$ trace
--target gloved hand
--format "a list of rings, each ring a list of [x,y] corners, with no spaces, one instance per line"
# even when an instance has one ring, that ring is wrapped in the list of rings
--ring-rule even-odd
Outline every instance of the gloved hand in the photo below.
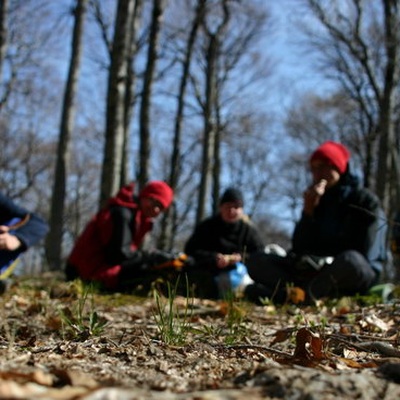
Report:
[[[180,271],[189,269],[195,265],[195,259],[192,257],[184,253],[179,253],[176,259],[172,261],[172,265],[176,270]]]
[[[177,253],[161,251],[157,251],[149,254],[154,254],[154,261],[152,264],[152,269],[159,269],[172,268],[179,271],[186,267],[191,267],[194,263],[194,258],[190,257],[183,253]]]
[[[196,261],[194,257],[184,254],[185,258],[183,260],[181,255],[181,258],[183,262],[183,267],[181,268],[185,268],[188,269],[194,267],[196,263]]]
[[[148,267],[153,268],[164,264],[172,261],[177,257],[176,253],[167,252],[167,251],[158,250],[154,250],[154,251],[149,252],[144,256],[145,262],[144,262]]]

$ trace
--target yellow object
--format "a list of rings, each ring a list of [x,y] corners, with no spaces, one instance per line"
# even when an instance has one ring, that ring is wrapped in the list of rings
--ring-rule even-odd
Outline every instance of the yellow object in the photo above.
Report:
[[[19,261],[19,258],[17,258],[17,259],[13,261],[9,267],[2,273],[0,275],[0,280],[4,280],[10,277],[11,275],[14,271]]]

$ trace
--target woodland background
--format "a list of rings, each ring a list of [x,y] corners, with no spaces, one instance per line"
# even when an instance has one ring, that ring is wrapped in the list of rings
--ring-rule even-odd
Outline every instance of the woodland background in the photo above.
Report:
[[[329,139],[344,142],[352,151],[352,170],[381,198],[391,227],[400,199],[399,125],[400,87],[400,0],[204,0],[0,0],[0,158],[2,191],[26,207],[36,211],[50,222],[50,232],[43,246],[27,253],[23,267],[29,272],[46,269],[59,270],[75,239],[93,213],[123,184],[135,180],[139,188],[150,179],[166,179],[177,193],[174,205],[158,224],[154,236],[156,246],[179,251],[196,223],[214,211],[221,191],[229,185],[240,187],[245,194],[245,209],[263,233],[266,243],[276,242],[287,248],[294,221],[298,218],[303,191],[308,179],[307,156],[319,143]]]

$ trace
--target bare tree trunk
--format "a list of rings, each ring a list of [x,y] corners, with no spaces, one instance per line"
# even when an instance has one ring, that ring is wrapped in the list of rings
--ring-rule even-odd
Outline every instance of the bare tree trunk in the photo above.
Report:
[[[215,97],[216,103],[214,106],[214,109],[216,125],[215,133],[214,148],[214,160],[212,172],[212,183],[213,181],[212,190],[212,207],[213,213],[217,212],[219,204],[219,200],[221,189],[220,190],[221,162],[220,150],[221,144],[221,139],[223,127],[221,125],[221,120],[220,109],[218,99],[219,95]],[[217,94],[219,90],[217,87]]]
[[[164,0],[153,0],[153,8],[149,40],[147,59],[147,63],[145,71],[140,109],[140,137],[139,174],[138,178],[139,188],[143,187],[149,180],[151,137],[149,122],[151,109],[151,102],[152,88],[157,59],[157,50],[161,25],[164,9]]]
[[[209,35],[209,45],[207,53],[206,86],[206,98],[204,110],[204,134],[201,167],[201,177],[199,191],[198,207],[196,217],[196,224],[205,218],[206,204],[207,197],[211,175],[214,151],[215,131],[215,124],[213,120],[212,106],[215,101],[215,74],[217,51],[217,39],[215,35]]]
[[[126,86],[124,103],[124,129],[122,151],[121,172],[119,186],[122,186],[132,179],[133,172],[130,168],[130,156],[129,152],[130,146],[130,130],[135,102],[135,95],[134,91],[136,74],[134,70],[134,62],[138,49],[138,44],[136,36],[139,28],[139,24],[143,0],[135,0],[133,15],[129,29],[129,37],[127,41],[129,48],[127,52],[126,75]],[[101,8],[101,0],[92,0],[91,4],[93,9],[93,14],[101,31],[104,42],[109,51],[110,61],[112,58],[112,44],[108,37],[107,24],[105,16]]]
[[[7,25],[7,19],[8,9],[9,5],[8,0],[1,0],[0,3],[0,77],[2,78],[3,69],[7,48],[7,38],[8,34]]]
[[[387,60],[385,68],[385,75],[383,92],[379,103],[380,109],[380,113],[379,124],[380,130],[379,151],[377,175],[377,194],[381,199],[386,213],[390,214],[390,187],[393,182],[391,171],[395,170],[393,154],[390,150],[395,145],[394,126],[394,117],[393,97],[395,92],[398,72],[398,58],[399,36],[398,30],[399,20],[399,7],[398,0],[382,0],[385,17],[385,43]]]
[[[131,26],[135,5],[135,0],[119,0],[116,19],[108,85],[106,126],[104,156],[103,160],[101,181],[100,200],[100,208],[104,205],[108,198],[117,192],[121,181],[124,139],[125,125],[125,99],[127,87],[127,68],[128,52],[130,47],[131,31]]]
[[[9,0],[1,0],[0,3],[0,81],[3,85],[3,89],[0,100],[0,111],[2,108],[12,91],[13,85],[16,75],[14,68],[14,66],[10,72],[10,77],[7,82],[3,76],[4,68],[8,45],[8,38],[9,34],[8,30],[7,23],[9,8]]]
[[[393,213],[399,208],[400,200],[400,157],[399,150],[397,146],[393,146],[391,150],[392,154],[393,163],[394,167],[393,166],[394,176],[394,184],[393,191],[394,195],[392,197],[392,205],[393,207],[391,209]]]
[[[82,38],[87,5],[87,0],[77,0],[76,6],[74,11],[75,17],[72,42],[72,52],[67,82],[65,90],[61,120],[55,171],[55,176],[52,194],[50,217],[50,231],[46,239],[46,256],[51,270],[61,269],[63,229],[65,201],[70,154],[70,147],[71,137],[74,125],[74,115],[75,111],[74,102],[77,87],[82,49]]]
[[[198,0],[194,18],[188,38],[184,60],[182,64],[182,73],[177,100],[177,110],[175,120],[173,146],[171,158],[171,167],[169,181],[170,185],[174,191],[176,190],[181,172],[182,165],[181,158],[181,147],[182,127],[184,112],[187,83],[188,83],[193,50],[197,35],[198,30],[204,15],[206,0]],[[159,248],[165,248],[172,249],[174,244],[173,239],[175,235],[177,227],[175,223],[174,212],[174,208],[169,208],[163,217],[161,233],[158,244]],[[167,246],[167,241],[169,242]]]
[[[201,165],[201,177],[199,190],[198,207],[196,217],[196,224],[205,218],[206,203],[213,167],[216,135],[215,107],[217,103],[217,61],[219,54],[219,40],[227,25],[229,20],[228,0],[222,0],[223,14],[223,19],[217,27],[214,33],[204,25],[209,42],[206,57],[206,83],[205,94],[204,117],[204,130],[203,149]]]
[[[142,5],[142,0],[136,0],[134,10],[130,31],[130,48],[128,52],[127,73],[125,100],[124,132],[122,163],[120,186],[122,186],[131,180],[132,172],[130,168],[130,132],[131,124],[135,102],[135,95],[134,91],[136,74],[134,68],[134,60],[138,50],[136,34],[138,31]]]
[[[188,39],[184,61],[182,64],[182,76],[180,81],[180,85],[177,102],[177,113],[175,119],[174,135],[173,148],[171,160],[170,182],[170,186],[175,190],[177,186],[182,165],[181,164],[181,151],[180,147],[182,132],[182,127],[185,101],[186,89],[188,81],[193,50],[194,45],[199,27],[204,15],[206,0],[198,0],[197,6],[193,23]]]

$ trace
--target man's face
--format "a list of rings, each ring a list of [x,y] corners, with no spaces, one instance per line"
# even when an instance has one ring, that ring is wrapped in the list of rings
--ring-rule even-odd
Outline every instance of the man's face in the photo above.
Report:
[[[233,223],[237,221],[242,218],[243,212],[243,207],[241,203],[239,202],[228,202],[226,203],[222,203],[219,208],[221,217],[224,221],[229,223]]]
[[[340,179],[340,174],[334,166],[327,161],[323,160],[315,160],[311,162],[311,171],[313,178],[313,183],[316,184],[325,179],[327,183],[326,187],[328,188],[334,186]]]
[[[141,209],[145,217],[154,218],[161,214],[164,210],[164,208],[160,202],[155,199],[148,197],[143,197],[141,200]]]

